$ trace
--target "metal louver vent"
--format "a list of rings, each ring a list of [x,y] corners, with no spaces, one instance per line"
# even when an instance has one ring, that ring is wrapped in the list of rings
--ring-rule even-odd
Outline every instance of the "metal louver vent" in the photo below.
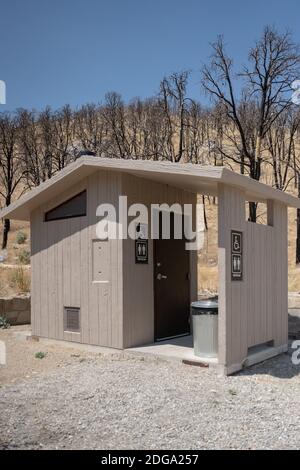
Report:
[[[69,307],[65,307],[64,312],[64,331],[76,332],[80,332],[80,310],[79,308]]]

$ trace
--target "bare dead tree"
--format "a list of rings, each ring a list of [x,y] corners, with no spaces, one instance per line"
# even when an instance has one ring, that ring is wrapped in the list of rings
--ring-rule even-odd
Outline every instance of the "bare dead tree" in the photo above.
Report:
[[[110,133],[110,144],[108,147],[108,156],[114,157],[127,158],[130,156],[130,146],[127,137],[125,118],[125,113],[124,104],[121,97],[118,93],[114,92],[110,92],[105,95],[105,103],[103,109],[103,114]]]
[[[242,168],[246,167],[251,178],[259,180],[261,175],[262,153],[262,145],[267,133],[282,112],[290,106],[290,86],[293,80],[298,77],[300,60],[299,49],[292,41],[289,33],[281,34],[271,27],[266,27],[261,38],[249,52],[249,65],[238,74],[243,80],[244,85],[242,95],[239,100],[235,87],[235,76],[233,70],[233,61],[226,53],[224,43],[221,37],[212,45],[213,53],[211,63],[203,68],[202,75],[202,83],[206,91],[217,103],[221,103],[225,108],[227,116],[232,122],[239,139],[238,162],[242,162]],[[251,124],[251,131],[249,127],[249,121],[246,128],[241,113],[241,109],[246,108],[253,102],[256,109],[255,119]],[[250,204],[250,220],[256,221],[256,204]],[[253,149],[253,137],[255,144]]]
[[[23,176],[17,149],[18,133],[18,123],[16,118],[11,116],[8,114],[1,114],[0,117],[0,194],[4,201],[4,205],[7,206],[12,202],[12,198]],[[4,219],[4,223],[2,245],[2,249],[7,248],[8,235],[10,228],[10,219]]]
[[[175,162],[179,162],[182,158],[185,150],[185,138],[186,118],[188,103],[190,100],[186,95],[186,91],[189,75],[189,71],[182,71],[184,72],[174,73],[168,77],[166,77],[161,81],[160,88],[160,96],[164,111],[165,117],[165,123],[168,133],[166,153],[166,158],[170,159]]]
[[[24,174],[28,188],[39,185],[45,178],[40,160],[39,149],[38,125],[37,124],[36,113],[33,111],[29,111],[24,109],[20,109],[17,114],[18,124],[18,146]]]
[[[293,178],[297,192],[298,198],[300,198],[300,132],[299,134],[300,126],[300,119],[299,117],[300,111],[295,109],[293,115],[288,117],[291,129],[286,128],[285,131],[286,146],[288,147],[288,153],[287,157],[286,154],[283,159],[283,164],[281,161],[279,168],[283,174],[286,169],[287,160],[289,160],[290,166],[288,170],[288,179]],[[297,209],[296,230],[296,254],[295,258],[296,264],[300,264],[300,209]],[[281,142],[281,150],[283,144]],[[289,155],[290,151],[292,155]],[[283,167],[283,170],[280,168]]]
[[[293,163],[297,161],[294,160],[295,152],[295,139],[300,127],[300,114],[299,110],[290,108],[281,114],[278,119],[274,123],[267,133],[266,138],[266,145],[270,158],[269,164],[271,164],[273,172],[274,184],[277,189],[285,191],[289,186],[294,176],[294,172],[292,171]]]
[[[129,155],[133,158],[137,159],[146,157],[148,152],[148,136],[149,134],[146,127],[146,114],[147,108],[141,99],[135,97],[129,104],[126,108],[126,120],[127,136],[129,147]]]
[[[39,114],[33,111],[29,111],[22,109],[17,112],[18,128],[18,147],[21,160],[22,160],[23,172],[28,187],[31,188],[38,185],[42,182],[51,177],[53,173],[53,121],[53,117],[50,108],[48,107]]]
[[[214,136],[214,143],[215,143],[213,151],[214,155],[214,165],[223,165],[225,160],[224,158],[224,154],[223,150],[224,146],[225,134],[228,124],[227,116],[225,111],[224,113],[224,108],[220,102],[210,111],[210,119],[208,120],[209,124],[212,129]]]
[[[185,129],[185,150],[186,160],[193,163],[204,163],[202,159],[203,150],[203,146],[205,138],[204,136],[205,134],[204,127],[207,122],[207,118],[206,111],[202,108],[200,104],[193,101],[189,105],[186,112]]]
[[[39,159],[40,157],[42,176],[43,180],[51,178],[54,172],[53,158],[54,146],[54,117],[51,111],[50,107],[46,107],[46,109],[39,114],[37,124],[39,131]]]
[[[165,125],[165,118],[162,101],[158,98],[151,98],[145,101],[145,127],[144,131],[145,139],[145,153],[144,151],[145,158],[150,159],[157,160],[165,158],[165,149],[167,144],[168,134],[167,129]]]
[[[74,124],[76,145],[78,140],[78,147],[82,150],[86,150],[100,156],[104,154],[107,148],[108,142],[108,129],[103,114],[103,108],[94,104],[88,104],[81,107],[74,115]]]
[[[74,140],[74,127],[73,112],[69,105],[65,105],[53,115],[53,123],[52,130],[53,134],[52,155],[52,161],[53,173],[62,169],[75,158]]]

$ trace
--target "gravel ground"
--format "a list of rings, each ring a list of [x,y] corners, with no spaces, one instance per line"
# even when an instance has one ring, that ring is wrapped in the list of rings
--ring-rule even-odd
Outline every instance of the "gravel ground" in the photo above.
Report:
[[[66,351],[69,360],[40,374],[22,378],[14,383],[6,383],[0,387],[0,448],[7,449],[224,449],[300,449],[300,366],[292,366],[290,355],[284,355],[231,377],[220,377],[210,370],[150,358],[134,357],[127,354],[118,354],[103,356],[92,354],[83,358],[70,356],[70,351]],[[26,341],[22,346],[28,348]]]
[[[0,385],[16,383],[21,379],[25,379],[47,373],[55,369],[80,361],[84,360],[90,356],[86,348],[82,351],[78,346],[73,347],[62,342],[27,341],[26,337],[31,334],[30,325],[23,326],[14,326],[6,330],[0,329],[0,340],[4,341],[6,346],[7,365],[0,367]],[[35,354],[42,351],[46,355],[42,360],[35,358]]]

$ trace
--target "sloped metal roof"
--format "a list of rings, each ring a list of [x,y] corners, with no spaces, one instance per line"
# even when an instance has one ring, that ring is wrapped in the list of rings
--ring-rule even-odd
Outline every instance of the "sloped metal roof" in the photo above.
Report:
[[[112,158],[103,158],[91,156],[82,156],[62,170],[50,179],[25,194],[15,202],[0,211],[0,217],[21,220],[30,220],[30,212],[94,172],[101,169],[128,173],[151,180],[167,184],[171,186],[202,194],[218,196],[218,185],[223,184],[235,187],[245,191],[247,200],[254,201],[261,201],[274,200],[291,207],[300,208],[300,199],[289,194],[253,180],[248,177],[238,174],[224,167],[203,166],[187,163],[175,163],[163,161],[152,161]]]

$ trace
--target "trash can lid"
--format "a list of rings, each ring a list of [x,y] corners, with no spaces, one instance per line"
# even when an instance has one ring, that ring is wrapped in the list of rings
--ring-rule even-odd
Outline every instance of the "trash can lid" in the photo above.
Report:
[[[194,309],[205,310],[212,310],[217,311],[218,309],[218,297],[213,297],[215,298],[210,298],[197,301],[191,303],[191,307]]]

